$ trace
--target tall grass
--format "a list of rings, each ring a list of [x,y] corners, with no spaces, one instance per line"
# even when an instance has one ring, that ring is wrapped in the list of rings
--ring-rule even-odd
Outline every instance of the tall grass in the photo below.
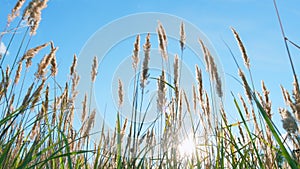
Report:
[[[90,137],[95,121],[96,111],[90,107],[92,92],[98,71],[98,63],[96,55],[91,63],[91,92],[85,95],[81,112],[80,128],[75,130],[74,123],[75,99],[78,93],[76,88],[80,79],[76,71],[77,59],[75,54],[66,83],[57,82],[55,77],[60,75],[56,61],[56,53],[58,49],[52,41],[32,47],[31,40],[36,32],[41,20],[41,12],[47,5],[47,1],[33,0],[24,8],[24,0],[19,0],[9,16],[6,26],[0,36],[0,43],[5,35],[10,39],[6,50],[17,49],[13,53],[13,58],[8,58],[8,51],[2,55],[0,61],[1,78],[0,83],[0,168],[159,168],[300,168],[300,149],[298,125],[300,121],[300,89],[295,71],[292,95],[282,86],[283,99],[290,109],[279,108],[286,136],[278,131],[279,126],[274,124],[272,120],[272,107],[268,89],[262,80],[261,93],[254,84],[254,78],[251,73],[250,60],[240,36],[234,28],[231,28],[241,50],[241,55],[244,60],[245,68],[249,73],[248,78],[234,56],[240,78],[239,82],[245,88],[245,95],[231,94],[236,110],[229,111],[240,115],[240,121],[230,123],[227,118],[228,113],[224,109],[222,83],[219,70],[210,51],[204,42],[199,38],[199,47],[203,52],[203,58],[210,81],[210,86],[205,86],[203,82],[204,71],[196,64],[195,69],[195,84],[191,85],[192,98],[188,98],[187,92],[181,88],[182,64],[185,52],[185,38],[184,22],[180,26],[180,56],[176,55],[173,61],[169,59],[167,34],[164,29],[163,23],[159,23],[157,29],[159,46],[162,58],[161,74],[157,77],[151,76],[148,65],[151,58],[151,39],[150,34],[146,35],[142,48],[139,44],[143,36],[137,35],[133,48],[132,63],[135,74],[132,107],[131,120],[122,121],[120,115],[122,111],[124,87],[120,76],[118,89],[119,101],[115,129],[112,133],[106,132],[104,124],[99,132],[100,137],[93,147]],[[151,79],[157,83],[157,98],[146,97],[148,84]],[[149,125],[145,125],[146,114],[151,113],[148,107],[156,101],[155,121]],[[19,25],[23,19],[28,23],[25,29]],[[189,129],[185,127],[184,117],[191,124]],[[21,18],[17,17],[23,7],[25,10]],[[30,64],[41,60],[36,68]],[[297,48],[297,45],[285,38],[285,43],[289,42]],[[22,36],[21,41],[16,40],[16,36]],[[7,30],[16,30],[7,35]],[[165,72],[174,72],[172,77]],[[216,102],[215,97],[220,98],[220,103]],[[46,54],[40,60],[40,53]],[[214,97],[210,91],[216,91]],[[293,70],[293,63],[290,59]]]

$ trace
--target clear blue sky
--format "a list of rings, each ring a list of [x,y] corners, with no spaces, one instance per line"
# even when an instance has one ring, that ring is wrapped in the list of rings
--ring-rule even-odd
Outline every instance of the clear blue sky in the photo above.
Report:
[[[256,87],[260,89],[260,80],[264,80],[271,92],[271,96],[274,108],[274,113],[279,117],[277,110],[279,106],[284,107],[283,101],[279,85],[282,84],[288,89],[292,89],[292,75],[291,71],[282,39],[272,0],[220,0],[194,1],[173,1],[169,0],[159,1],[118,1],[78,0],[50,0],[48,7],[43,12],[42,21],[36,35],[31,43],[33,46],[45,42],[52,40],[59,48],[57,54],[57,58],[61,71],[67,71],[72,59],[74,53],[79,54],[86,41],[100,28],[117,19],[132,14],[146,12],[158,12],[170,14],[177,16],[186,20],[198,27],[207,37],[213,44],[218,54],[224,70],[226,74],[231,74],[237,77],[237,70],[231,57],[222,40],[223,38],[229,45],[241,64],[243,64],[236,42],[230,30],[231,26],[235,28],[239,33],[246,47],[249,56],[254,78],[256,83]],[[298,1],[294,0],[288,1],[278,0],[278,5],[281,15],[287,36],[292,40],[299,44],[300,31],[299,30],[300,6]],[[231,91],[243,93],[242,87],[238,85],[233,79],[226,75],[226,102],[231,102],[225,106],[231,111],[232,99],[229,93]],[[9,0],[1,0],[0,5],[0,25],[4,27],[7,15],[15,4],[15,1]],[[297,73],[300,73],[298,66],[300,52],[291,47],[296,68]],[[132,52],[132,45],[128,49]],[[67,62],[67,66],[63,65]]]

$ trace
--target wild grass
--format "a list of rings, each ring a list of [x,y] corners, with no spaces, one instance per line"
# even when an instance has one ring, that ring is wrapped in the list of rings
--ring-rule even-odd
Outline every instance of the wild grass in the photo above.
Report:
[[[284,168],[300,168],[300,146],[298,125],[300,121],[300,90],[291,55],[287,49],[294,77],[293,90],[291,94],[286,88],[281,87],[284,103],[290,108],[279,108],[279,112],[272,112],[272,103],[269,96],[270,92],[262,80],[260,93],[254,85],[249,58],[240,36],[236,30],[232,28],[233,34],[241,51],[241,55],[250,77],[246,76],[243,69],[234,57],[240,78],[239,82],[244,88],[245,95],[232,93],[232,103],[236,108],[233,112],[240,116],[240,121],[230,123],[227,117],[229,112],[226,112],[222,98],[224,94],[220,73],[211,52],[203,41],[199,38],[199,47],[203,52],[203,58],[210,81],[208,89],[203,82],[203,71],[200,66],[195,65],[195,84],[191,84],[192,98],[188,98],[186,91],[181,88],[182,64],[184,56],[186,34],[184,28],[184,23],[179,25],[180,37],[179,43],[181,51],[180,56],[176,55],[173,62],[169,58],[167,33],[163,27],[163,23],[159,23],[157,28],[159,49],[161,53],[162,63],[161,74],[157,77],[151,76],[149,72],[149,64],[151,57],[151,38],[149,33],[145,38],[143,46],[140,46],[143,36],[137,35],[133,46],[132,67],[135,72],[131,119],[121,120],[122,107],[124,103],[124,87],[121,79],[119,79],[117,92],[119,97],[118,111],[110,113],[117,117],[115,129],[112,133],[106,132],[104,124],[101,128],[98,143],[93,144],[90,139],[95,121],[96,110],[91,108],[92,90],[98,73],[98,61],[96,55],[91,63],[91,92],[85,94],[81,111],[80,128],[76,130],[74,121],[75,101],[78,93],[77,88],[80,79],[76,69],[78,56],[74,55],[67,81],[61,84],[55,78],[60,75],[56,61],[56,53],[58,49],[52,41],[33,47],[30,42],[36,32],[41,20],[41,12],[47,5],[47,1],[33,0],[25,8],[23,0],[19,0],[9,16],[3,32],[0,36],[0,43],[5,35],[9,37],[8,50],[16,45],[17,51],[11,60],[6,51],[0,58],[0,68],[1,72],[0,87],[0,168],[155,168]],[[157,84],[157,98],[148,100],[147,91],[148,80],[155,80]],[[282,117],[283,128],[287,134],[280,133],[278,129],[281,126],[273,124],[272,117],[273,113],[280,113]],[[156,116],[154,122],[150,126],[145,124],[146,113],[151,113]],[[157,108],[156,112],[149,112],[149,105],[154,104],[152,100],[156,101]],[[44,54],[37,67],[32,66],[32,61],[37,62],[40,58],[40,52]],[[23,19],[28,23],[25,29],[19,25]],[[186,128],[183,118],[189,119],[190,128]],[[17,18],[22,8],[25,9],[21,18]],[[23,36],[21,41],[16,40],[14,36]],[[286,43],[299,46],[285,38]],[[165,72],[174,72],[172,77]],[[7,30],[15,30],[8,35]],[[212,88],[215,92],[215,96],[211,94]],[[221,99],[220,103],[216,102],[216,98]],[[191,131],[187,135],[184,131]]]

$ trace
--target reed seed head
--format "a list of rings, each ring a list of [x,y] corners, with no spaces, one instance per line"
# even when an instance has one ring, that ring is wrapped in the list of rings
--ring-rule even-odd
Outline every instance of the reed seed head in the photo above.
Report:
[[[22,62],[20,62],[19,61],[18,66],[15,77],[14,83],[17,84],[18,83],[21,76],[22,66]]]
[[[150,35],[149,32],[146,38],[146,41],[143,47],[144,49],[144,55],[143,66],[142,70],[141,81],[140,85],[143,89],[147,83],[147,80],[149,76],[148,69],[149,71],[148,63],[149,65],[150,55],[150,50],[151,46],[150,39]]]
[[[298,129],[297,124],[294,117],[291,114],[288,110],[284,109],[279,109],[279,111],[281,115],[282,119],[283,127],[288,133],[296,133]]]
[[[92,83],[93,81],[94,83],[98,72],[98,63],[97,56],[94,56],[92,67],[91,76]]]
[[[20,15],[20,10],[25,2],[27,0],[18,0],[16,4],[9,15],[8,16],[8,21],[7,19],[8,27],[12,21],[17,17]]]
[[[164,112],[164,108],[166,101],[166,95],[165,97],[166,93],[165,74],[164,70],[162,70],[162,73],[158,79],[158,83],[157,81],[158,87],[158,91],[157,106],[159,111],[163,113]]]
[[[123,89],[123,85],[121,80],[119,78],[118,83],[119,87],[118,88],[119,104],[119,107],[121,107],[123,103],[123,94],[124,96]]]
[[[250,70],[250,60],[246,52],[246,50],[243,44],[242,40],[241,40],[239,35],[234,28],[231,28],[232,31],[237,41],[241,51],[243,59],[244,59],[244,63],[248,70],[249,68]]]
[[[140,46],[140,35],[137,35],[136,37],[136,41],[135,41],[133,53],[132,58],[133,61],[132,65],[135,71],[137,70],[137,68],[139,61],[139,52],[140,48],[139,50]]]
[[[184,24],[185,23],[181,22],[180,29],[180,43],[181,51],[183,51],[185,47],[186,39],[185,31]]]
[[[75,72],[77,64],[77,58],[76,54],[74,54],[73,59],[72,66],[71,64],[70,71],[70,76],[72,76]]]
[[[251,93],[250,88],[246,79],[244,72],[240,69],[239,70],[239,76],[241,77],[242,81],[246,94],[247,97],[250,103],[252,101],[252,97]]]

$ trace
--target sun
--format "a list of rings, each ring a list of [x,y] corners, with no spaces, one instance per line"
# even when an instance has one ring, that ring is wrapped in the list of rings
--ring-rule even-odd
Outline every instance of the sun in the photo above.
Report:
[[[195,145],[194,140],[192,136],[193,135],[189,135],[189,137],[184,140],[179,144],[178,148],[180,156],[184,158],[192,158],[193,155],[195,151],[196,146]]]

